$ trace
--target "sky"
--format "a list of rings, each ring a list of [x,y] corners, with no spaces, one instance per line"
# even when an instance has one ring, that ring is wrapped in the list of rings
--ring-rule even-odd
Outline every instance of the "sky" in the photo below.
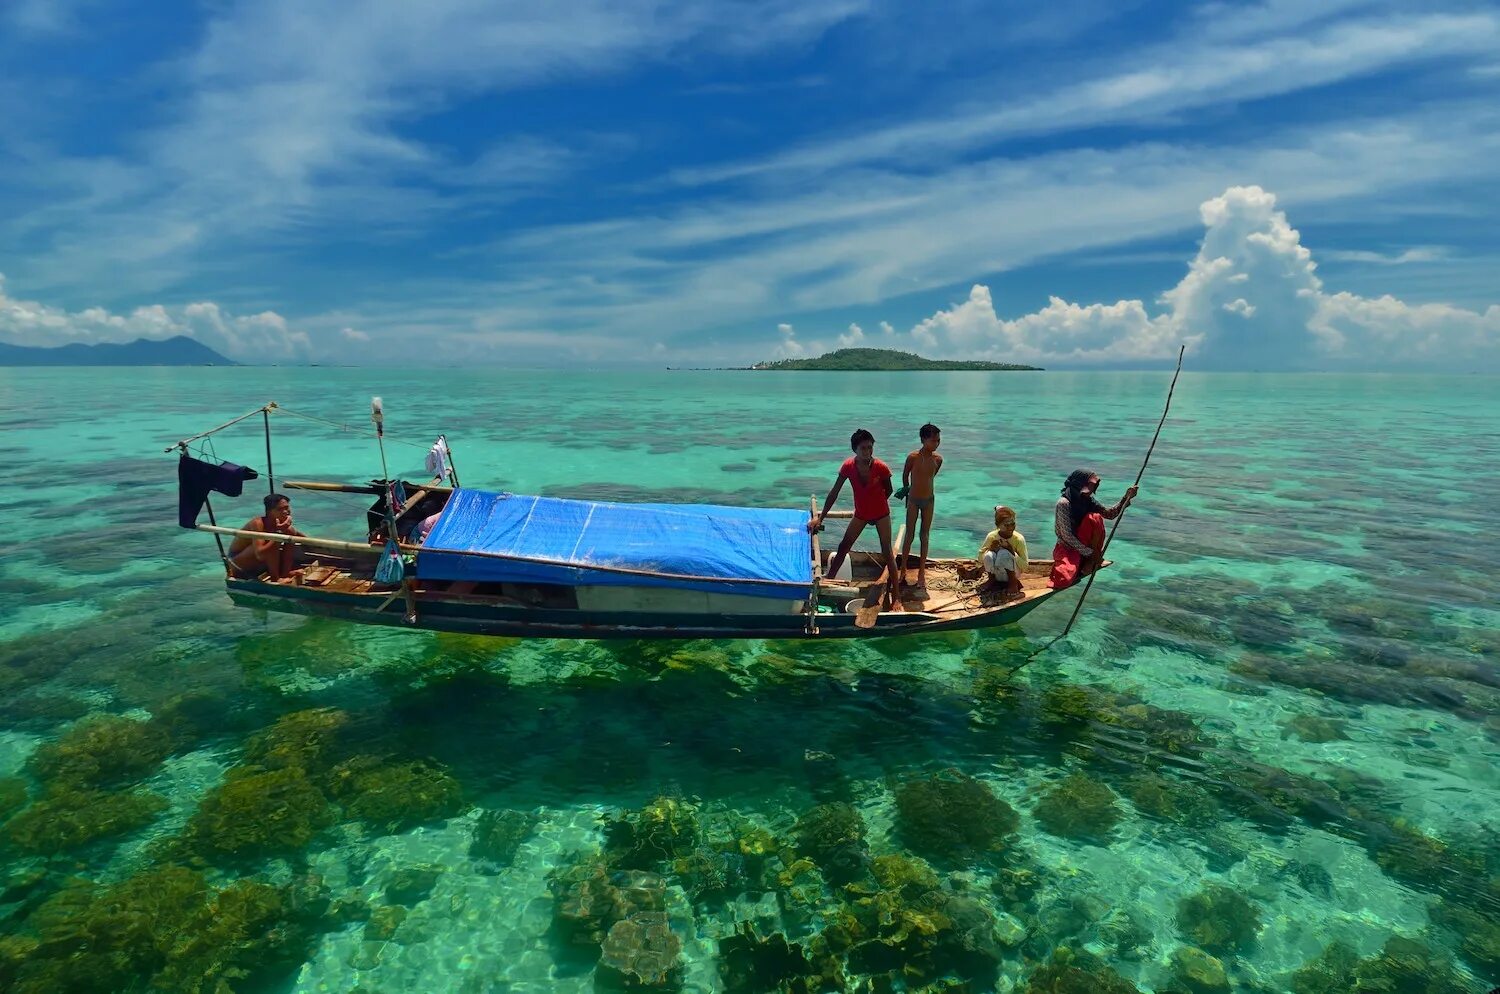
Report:
[[[1169,3],[1129,0],[912,4],[871,0],[553,0],[201,0],[122,5],[101,0],[0,0],[0,341],[39,346],[189,335],[239,361],[587,368],[740,365],[854,345],[1062,367],[1153,367],[1186,346],[1198,369],[1500,371],[1500,4],[1433,0],[1421,5],[1360,0]]]

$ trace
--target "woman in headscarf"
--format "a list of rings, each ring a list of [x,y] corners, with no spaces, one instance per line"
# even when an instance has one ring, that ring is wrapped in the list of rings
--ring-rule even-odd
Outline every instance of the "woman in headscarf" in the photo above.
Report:
[[[1101,479],[1091,470],[1077,469],[1068,476],[1055,507],[1055,529],[1057,540],[1053,554],[1054,563],[1050,576],[1050,586],[1056,589],[1066,588],[1098,567],[1106,533],[1103,520],[1116,518],[1135,498],[1139,488],[1132,485],[1114,506],[1106,508],[1095,497]]]

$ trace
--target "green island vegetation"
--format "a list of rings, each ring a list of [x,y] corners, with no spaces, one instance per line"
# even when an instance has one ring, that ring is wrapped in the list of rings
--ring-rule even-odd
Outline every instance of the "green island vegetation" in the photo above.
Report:
[[[749,368],[754,370],[893,371],[919,370],[938,371],[1039,371],[1041,367],[1018,364],[970,360],[935,360],[896,350],[867,348],[846,348],[827,353],[816,358],[783,360],[758,363]]]

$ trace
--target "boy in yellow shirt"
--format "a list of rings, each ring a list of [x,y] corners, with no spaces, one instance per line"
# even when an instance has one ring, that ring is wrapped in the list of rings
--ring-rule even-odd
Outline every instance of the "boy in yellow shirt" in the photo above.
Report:
[[[988,534],[981,545],[977,557],[989,576],[987,583],[1003,587],[1003,599],[1010,600],[1021,596],[1020,576],[1027,570],[1028,562],[1026,538],[1016,529],[1016,512],[1003,504],[994,508],[995,529]]]

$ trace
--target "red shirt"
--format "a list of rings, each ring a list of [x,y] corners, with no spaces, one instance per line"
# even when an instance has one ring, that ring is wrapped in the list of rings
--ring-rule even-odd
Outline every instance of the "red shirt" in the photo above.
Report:
[[[879,459],[874,459],[869,471],[868,482],[861,481],[854,457],[850,457],[842,465],[838,475],[849,481],[853,493],[855,517],[866,522],[876,521],[889,515],[890,510],[884,483],[892,478],[892,472],[889,466]]]

